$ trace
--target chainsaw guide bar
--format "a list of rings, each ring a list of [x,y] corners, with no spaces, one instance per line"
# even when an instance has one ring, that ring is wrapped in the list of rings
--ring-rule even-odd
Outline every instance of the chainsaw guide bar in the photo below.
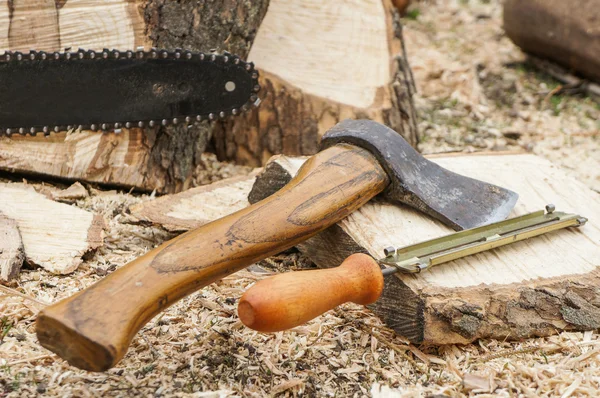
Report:
[[[76,51],[52,52],[32,51],[28,53],[6,52],[0,56],[0,135],[32,135],[76,129],[108,131],[124,128],[180,124],[187,126],[202,120],[215,120],[237,115],[258,105],[258,74],[253,65],[230,53],[216,54],[179,50],[122,51],[114,50],[93,51],[80,49]]]

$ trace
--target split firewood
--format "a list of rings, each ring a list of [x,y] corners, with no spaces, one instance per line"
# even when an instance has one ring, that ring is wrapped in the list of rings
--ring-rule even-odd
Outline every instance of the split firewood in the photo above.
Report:
[[[598,40],[598,22],[600,18],[600,0],[578,0],[566,2],[557,0],[509,0],[504,3],[504,28],[509,38],[526,52],[544,58],[552,60],[571,70],[573,70],[590,79],[600,82],[600,40]]]
[[[414,86],[412,75],[404,49],[401,25],[398,12],[389,0],[371,0],[349,3],[332,0],[271,0],[267,14],[260,28],[249,56],[261,72],[261,106],[242,118],[233,119],[221,129],[217,129],[215,143],[219,157],[254,166],[261,166],[273,155],[282,153],[289,155],[310,155],[317,152],[319,139],[333,125],[346,118],[369,118],[386,124],[398,132],[414,146],[418,139],[415,113],[412,97]]]
[[[0,211],[0,281],[9,281],[16,278],[24,261],[24,251],[21,236],[16,221],[7,217],[2,213]]]
[[[559,330],[586,330],[600,327],[600,311],[595,303],[600,302],[600,226],[590,223],[581,229],[560,231],[444,264],[421,274],[388,276],[381,299],[369,307],[392,328],[415,343],[451,344],[469,342],[479,338],[510,339],[552,334]],[[542,209],[547,202],[555,204],[560,211],[577,212],[593,220],[600,216],[600,199],[598,195],[545,160],[533,155],[474,155],[470,156],[438,157],[431,159],[449,170],[511,189],[520,194],[514,216]],[[384,257],[383,248],[390,246],[400,247],[452,233],[450,229],[412,209],[374,200],[360,208],[339,224],[296,246],[320,267],[337,267],[350,253],[365,252],[376,258]],[[296,173],[302,161],[279,156],[266,165],[264,173],[258,177],[250,196],[251,203],[271,194],[278,188],[272,186],[277,180],[283,185]]]
[[[95,215],[82,209],[50,200],[27,185],[16,184],[0,184],[0,212],[16,221],[22,238],[26,261],[30,264],[39,266],[51,272],[59,274],[66,274],[75,270],[82,262],[82,256],[90,251],[100,247],[103,243],[103,221],[101,215]]]
[[[127,0],[35,0],[0,0],[0,50],[25,51],[34,50],[59,51],[65,48],[99,50],[106,48],[123,50],[154,47],[171,49],[180,48],[208,52],[214,49],[218,52],[229,51],[243,58],[247,57],[257,30],[267,10],[269,0],[247,1],[242,0],[207,2],[148,0],[133,1]],[[216,125],[203,122],[188,129],[184,126],[123,129],[120,134],[112,133],[101,134],[88,131],[60,132],[45,139],[41,133],[34,137],[0,137],[0,169],[19,172],[40,174],[74,180],[113,184],[163,192],[173,192],[187,189],[193,180],[195,172],[203,167],[200,156],[205,150]]]
[[[131,214],[138,220],[160,225],[172,232],[186,231],[195,228],[249,206],[248,195],[254,183],[257,173],[262,169],[258,169],[248,175],[232,177],[207,185],[198,187],[173,195],[166,195],[162,197],[135,205],[130,208]]]

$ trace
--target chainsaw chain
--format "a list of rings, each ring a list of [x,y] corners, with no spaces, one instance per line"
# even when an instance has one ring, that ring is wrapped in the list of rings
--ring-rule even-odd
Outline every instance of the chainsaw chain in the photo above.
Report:
[[[0,55],[0,63],[42,61],[52,62],[59,61],[74,61],[86,59],[162,59],[166,60],[170,59],[211,62],[230,63],[243,66],[245,70],[252,78],[252,93],[246,103],[239,108],[235,108],[214,113],[189,115],[178,118],[155,120],[134,120],[125,122],[51,126],[26,126],[6,128],[0,128],[0,135],[10,136],[14,134],[35,136],[39,133],[43,133],[47,137],[53,132],[77,130],[106,131],[113,131],[118,134],[122,128],[148,127],[184,124],[185,128],[189,128],[194,124],[206,120],[211,121],[222,120],[232,116],[236,116],[259,105],[260,101],[257,94],[261,90],[258,81],[258,72],[255,68],[253,62],[246,62],[237,56],[225,51],[221,54],[200,52],[178,49],[170,50],[153,48],[147,51],[140,48],[136,50],[116,50],[104,49],[100,51],[78,49],[77,51],[50,52],[32,50],[28,53],[7,51]]]

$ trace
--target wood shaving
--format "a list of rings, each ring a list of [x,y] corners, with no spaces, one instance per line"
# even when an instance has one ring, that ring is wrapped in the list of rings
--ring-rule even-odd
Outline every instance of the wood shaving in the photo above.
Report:
[[[249,268],[260,272],[241,271],[181,300],[146,325],[136,336],[124,360],[104,374],[79,371],[40,346],[35,335],[35,315],[42,306],[78,292],[176,234],[137,222],[129,215],[129,206],[153,199],[153,195],[135,195],[113,191],[89,189],[89,197],[74,199],[74,206],[102,215],[107,222],[105,243],[69,276],[56,276],[42,269],[24,269],[12,288],[0,287],[0,396],[13,397],[59,396],[90,397],[110,396],[203,397],[217,398],[234,397],[423,397],[435,395],[466,397],[476,393],[465,387],[464,379],[476,375],[485,379],[491,391],[480,396],[523,397],[594,397],[600,395],[600,339],[597,331],[571,332],[519,341],[482,340],[473,344],[435,347],[414,347],[392,332],[365,308],[349,303],[289,332],[265,335],[245,328],[236,317],[237,300],[248,287],[271,273],[310,266],[308,260],[292,250]],[[410,10],[419,9],[416,20],[404,20],[410,61],[419,87],[416,101],[420,111],[422,138],[421,149],[427,152],[521,149],[537,152],[564,166],[593,189],[600,191],[598,144],[600,108],[588,97],[551,96],[547,105],[542,100],[558,83],[527,68],[523,54],[501,33],[501,1],[445,1],[414,2]],[[214,175],[208,172],[198,184],[209,182],[222,177],[250,172],[223,165]]]

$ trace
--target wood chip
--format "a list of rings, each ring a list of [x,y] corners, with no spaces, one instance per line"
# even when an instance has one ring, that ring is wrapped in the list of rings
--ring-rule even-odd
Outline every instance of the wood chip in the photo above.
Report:
[[[24,261],[24,252],[22,240],[16,221],[7,217],[0,212],[0,280],[8,281],[16,278]]]
[[[77,200],[85,198],[89,196],[88,192],[83,185],[78,182],[76,182],[68,188],[58,192],[52,193],[52,199],[56,200],[61,202],[72,203]]]
[[[476,390],[479,392],[493,392],[492,386],[490,382],[490,378],[487,376],[483,376],[475,374],[469,373],[465,373],[463,376],[463,387],[467,390]]]

